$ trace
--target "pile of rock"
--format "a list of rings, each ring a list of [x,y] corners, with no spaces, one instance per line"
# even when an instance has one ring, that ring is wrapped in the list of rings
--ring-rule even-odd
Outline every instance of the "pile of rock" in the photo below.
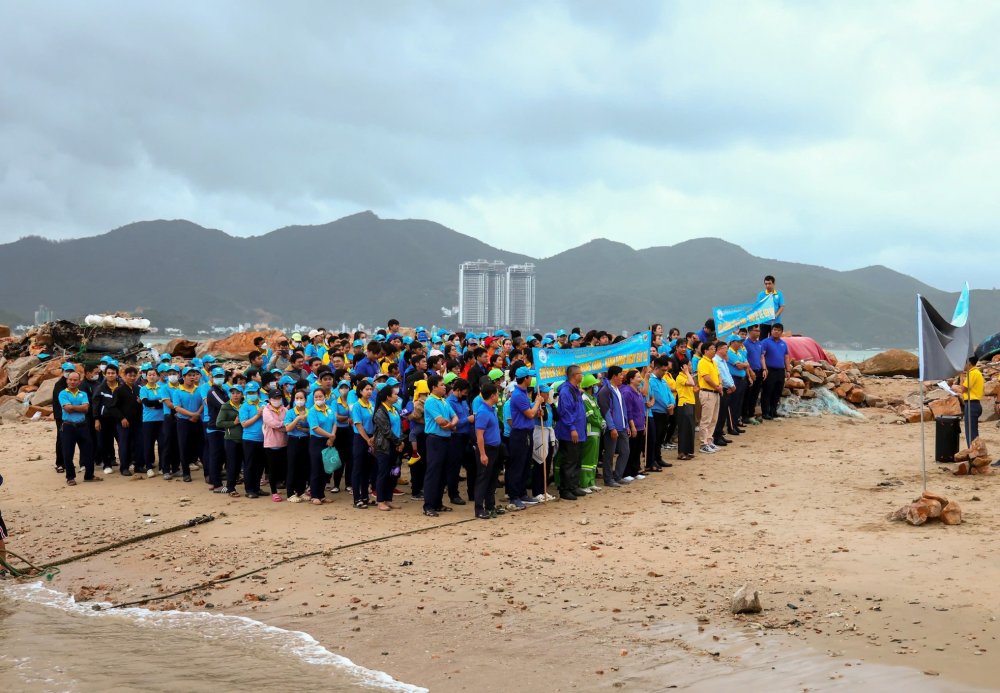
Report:
[[[54,386],[58,378],[62,375],[62,360],[53,358],[42,360],[33,354],[10,360],[0,357],[0,420],[14,420],[39,414],[43,417],[51,417]]]
[[[917,526],[921,525],[932,519],[940,519],[945,525],[957,525],[962,523],[962,512],[958,503],[943,496],[926,491],[911,503],[902,507],[890,516],[891,521],[905,521],[912,525]]]
[[[249,353],[254,350],[253,340],[257,337],[263,337],[268,345],[274,347],[280,339],[285,337],[283,332],[276,330],[252,331],[235,333],[222,339],[197,342],[181,338],[172,340],[164,347],[163,351],[177,358],[192,358],[211,354],[217,358],[225,360],[246,360]]]
[[[861,370],[853,363],[834,364],[822,361],[803,360],[797,363],[786,375],[785,386],[783,396],[795,395],[804,399],[811,399],[817,396],[816,389],[825,388],[846,402],[856,407],[873,406],[883,406],[881,399],[867,394],[864,389]]]
[[[972,475],[992,475],[991,461],[986,444],[981,437],[977,437],[972,443],[970,447],[956,453],[954,459],[958,464],[952,471],[955,476]]]

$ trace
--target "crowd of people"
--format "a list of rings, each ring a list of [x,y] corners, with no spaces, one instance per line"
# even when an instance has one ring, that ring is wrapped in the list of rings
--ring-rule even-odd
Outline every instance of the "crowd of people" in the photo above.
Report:
[[[627,370],[612,365],[602,373],[583,373],[578,365],[569,366],[560,382],[539,382],[532,361],[533,348],[568,349],[612,344],[625,338],[604,331],[575,328],[544,334],[452,332],[419,328],[404,336],[396,319],[375,332],[334,333],[321,328],[268,343],[258,336],[245,365],[221,364],[210,354],[182,361],[166,353],[143,363],[120,364],[108,356],[91,365],[63,364],[64,374],[55,387],[56,468],[71,486],[77,485],[77,453],[84,482],[97,482],[116,472],[124,477],[191,480],[198,469],[210,491],[248,500],[267,495],[275,502],[325,504],[342,491],[350,493],[354,507],[394,511],[403,486],[429,517],[473,502],[476,517],[488,519],[550,499],[550,486],[567,502],[635,482],[673,465],[667,452],[684,461],[719,452],[748,426],[779,418],[778,405],[790,359],[778,318],[772,324],[752,326],[720,341],[711,319],[696,333],[652,324],[649,366]],[[501,477],[506,504],[495,501]],[[776,293],[769,275],[764,292]]]

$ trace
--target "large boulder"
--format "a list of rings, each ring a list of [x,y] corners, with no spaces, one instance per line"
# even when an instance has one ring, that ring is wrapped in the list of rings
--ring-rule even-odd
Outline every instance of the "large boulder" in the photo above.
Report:
[[[172,340],[165,346],[164,351],[174,357],[181,358],[195,358],[197,343],[183,338],[177,338]]]
[[[11,330],[9,326],[0,324],[0,338],[5,338],[11,336]]]
[[[25,406],[14,398],[3,401],[0,405],[0,420],[13,421],[21,419],[25,410]]]
[[[9,383],[16,385],[22,384],[22,379],[27,380],[26,374],[33,368],[42,362],[35,356],[25,356],[6,363],[6,370]]]
[[[962,413],[960,403],[958,397],[953,396],[949,396],[942,399],[936,399],[929,402],[928,406],[935,418],[942,416],[956,416]]]
[[[51,405],[53,401],[53,392],[58,379],[49,379],[44,381],[38,386],[38,390],[33,394],[30,401],[32,406],[39,407],[47,407]]]
[[[854,404],[863,404],[866,400],[866,394],[862,387],[855,386],[848,392],[847,399],[848,401]]]
[[[868,359],[861,364],[859,369],[861,374],[869,376],[888,376],[901,375],[915,377],[919,374],[919,359],[915,354],[899,349],[890,349]]]
[[[790,390],[801,390],[805,388],[805,384],[803,380],[795,377],[786,378],[785,383],[785,387]]]
[[[222,359],[245,360],[250,352],[254,350],[253,340],[257,337],[264,337],[267,343],[272,346],[276,345],[279,339],[285,336],[282,332],[275,330],[269,331],[253,331],[236,333],[222,339],[209,341],[200,346],[198,355],[210,354]]]
[[[52,360],[47,362],[44,366],[35,370],[28,378],[27,384],[33,386],[40,387],[43,382],[50,380],[57,379],[62,375],[61,362]]]

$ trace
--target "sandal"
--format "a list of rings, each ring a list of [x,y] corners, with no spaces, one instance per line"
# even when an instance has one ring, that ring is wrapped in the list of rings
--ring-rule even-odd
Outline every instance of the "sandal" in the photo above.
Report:
[[[437,511],[431,510],[424,510],[423,513],[425,516],[432,517],[436,517],[439,515]]]
[[[280,494],[272,494],[271,499],[274,502],[282,502],[283,498]]]
[[[449,512],[453,511],[453,508],[449,506],[442,506],[437,508],[436,507],[436,512],[440,513],[443,512]]]
[[[228,493],[229,496],[233,498],[237,498],[241,497],[241,495],[238,491],[234,490]]]
[[[74,479],[68,479],[65,483],[69,486],[76,486],[77,484],[76,480]]]
[[[377,507],[379,511],[390,511],[393,509],[387,504],[383,503],[379,503]]]

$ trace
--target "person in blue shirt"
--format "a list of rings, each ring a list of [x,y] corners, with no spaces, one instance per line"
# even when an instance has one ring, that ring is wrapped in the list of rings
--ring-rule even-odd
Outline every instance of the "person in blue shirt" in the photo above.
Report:
[[[155,452],[158,445],[160,470],[164,471],[164,444],[162,436],[163,432],[164,410],[163,400],[170,397],[166,386],[160,382],[160,373],[166,370],[164,364],[154,369],[149,369],[146,373],[146,383],[139,389],[139,395],[142,406],[143,452],[144,465],[148,477],[156,476],[154,470],[156,457]]]
[[[325,471],[322,458],[322,454],[325,448],[334,447],[337,434],[335,410],[328,403],[326,394],[321,388],[312,392],[312,407],[308,410],[307,421],[310,433],[309,445],[310,473],[310,486],[311,504],[318,505],[330,502],[325,496],[325,488],[329,478]]]
[[[352,388],[350,380],[341,380],[338,384],[336,390],[332,391],[332,401],[328,401],[328,405],[334,409],[336,419],[337,435],[335,439],[335,445],[337,449],[342,463],[341,468],[334,472],[331,488],[331,493],[339,493],[341,480],[345,481],[345,489],[351,492],[352,466],[354,430],[351,420],[351,408],[356,400],[356,393]]]
[[[555,434],[559,444],[559,486],[560,498],[573,501],[588,494],[580,486],[579,482],[582,448],[586,438],[586,416],[580,384],[583,378],[582,369],[577,365],[571,365],[565,371],[566,379],[559,387],[557,405],[558,420],[555,425]]]
[[[353,442],[352,459],[352,475],[351,484],[355,509],[369,508],[370,488],[376,469],[373,440],[374,428],[373,418],[374,412],[374,403],[372,399],[374,388],[372,383],[367,379],[361,379],[355,389],[357,400],[351,407],[351,419],[355,434]]]
[[[762,344],[760,340],[761,329],[760,325],[750,325],[747,338],[743,341],[748,367],[748,382],[743,403],[742,419],[744,423],[760,424],[760,420],[756,418],[756,411],[757,403],[761,393],[764,381],[763,374]]]
[[[241,406],[239,412],[239,419],[243,429],[242,449],[243,447],[244,483],[245,497],[253,499],[259,498],[261,491],[260,485],[265,462],[265,454],[263,448],[263,406],[260,399],[260,385],[252,381],[246,385],[244,396],[245,401]]]
[[[623,369],[618,365],[609,366],[603,386],[596,397],[607,427],[604,433],[604,449],[602,461],[604,484],[606,488],[617,488],[628,482],[623,478],[630,451],[628,436],[627,416],[624,401],[620,391],[624,378]]]
[[[672,463],[664,461],[662,457],[662,447],[673,433],[676,398],[667,379],[671,360],[666,357],[662,356],[654,360],[651,376],[649,382],[650,394],[653,399],[653,405],[650,411],[653,426],[651,451],[652,455],[652,466],[647,462],[647,471],[654,472],[662,471],[663,467],[671,467]]]
[[[66,374],[66,388],[59,393],[58,404],[62,412],[62,437],[64,467],[67,485],[75,487],[76,467],[74,460],[74,452],[79,448],[81,465],[85,470],[84,481],[103,481],[103,479],[94,475],[94,463],[92,447],[92,440],[87,421],[87,414],[90,409],[90,402],[86,393],[80,389],[80,375],[75,370]]]
[[[791,360],[787,344],[782,338],[783,332],[783,324],[777,322],[771,326],[770,336],[762,342],[761,350],[764,367],[763,374],[764,380],[762,402],[763,419],[772,420],[780,417],[777,410],[784,384],[786,371],[791,367]]]
[[[309,408],[307,404],[307,393],[300,390],[295,392],[291,407],[287,411],[284,419],[285,429],[288,435],[286,485],[286,493],[288,501],[294,503],[303,503],[310,474],[310,455],[309,451],[310,427],[308,422]]]
[[[728,402],[728,434],[733,435],[740,435],[745,431],[741,428],[742,422],[743,400],[747,387],[749,370],[746,351],[743,345],[743,341],[738,334],[734,334],[729,337],[729,348],[727,358],[727,363],[734,385],[734,391],[730,394]]]
[[[716,352],[713,358],[713,363],[718,371],[722,388],[719,407],[719,412],[713,434],[713,441],[716,446],[725,447],[733,441],[725,437],[726,429],[732,427],[733,423],[730,419],[730,398],[736,389],[734,380],[729,369],[728,361],[729,345],[725,342],[719,339],[716,343]],[[740,341],[737,336],[736,342]]]
[[[501,444],[500,426],[496,414],[496,407],[499,398],[497,386],[490,382],[481,386],[476,409],[473,414],[478,464],[474,494],[475,516],[479,519],[490,519],[496,517],[498,513],[495,501],[495,494],[499,475],[497,463]]]
[[[424,405],[424,423],[427,447],[423,510],[425,515],[435,517],[441,512],[452,510],[442,503],[445,471],[447,467],[449,451],[449,439],[459,423],[458,417],[446,399],[447,389],[442,377],[435,373],[427,377],[427,384],[430,394]]]
[[[365,357],[356,361],[354,370],[356,375],[363,377],[369,377],[373,378],[382,372],[378,360],[382,351],[380,343],[376,341],[373,341],[368,344]]]
[[[474,416],[471,411],[468,399],[470,385],[464,378],[456,378],[451,383],[451,391],[446,399],[458,418],[458,424],[449,439],[449,454],[447,472],[447,491],[452,505],[465,505],[466,501],[461,497],[459,489],[460,471],[465,469],[469,501],[474,499],[476,467],[473,455],[472,442]]]
[[[538,392],[533,401],[529,399],[528,390],[530,380],[537,373],[521,365],[514,372],[515,385],[510,398],[511,427],[510,436],[510,455],[505,476],[505,484],[510,504],[514,510],[523,510],[526,506],[537,502],[534,498],[527,495],[526,487],[533,450],[534,419],[538,417],[542,405],[547,399],[546,395]]]
[[[782,293],[775,288],[775,279],[773,275],[767,275],[764,279],[764,290],[760,292],[757,297],[758,302],[762,300],[769,295],[773,296],[775,316],[771,321],[761,325],[761,339],[768,338],[775,323],[783,323],[783,316],[786,306],[784,297]]]
[[[204,405],[202,418],[204,447],[202,458],[205,464],[205,478],[214,493],[223,492],[222,478],[225,457],[224,446],[224,431],[218,428],[215,423],[221,408],[230,398],[223,368],[216,366],[211,368],[209,375],[199,387],[199,392],[202,396]],[[208,354],[205,358],[206,365],[210,363]]]
[[[177,429],[177,442],[183,481],[191,482],[191,469],[198,457],[201,446],[203,398],[197,387],[198,370],[193,367],[185,367],[182,372],[184,379],[184,385],[171,391],[171,396]],[[164,479],[169,480],[172,476],[165,473]]]

